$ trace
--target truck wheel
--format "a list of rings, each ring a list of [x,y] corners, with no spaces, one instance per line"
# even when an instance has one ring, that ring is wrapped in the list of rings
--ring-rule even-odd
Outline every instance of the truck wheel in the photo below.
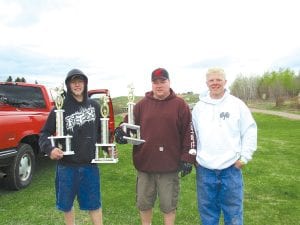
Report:
[[[7,176],[4,180],[4,181],[6,185],[9,189],[18,190],[27,186],[31,183],[32,178],[35,166],[35,156],[33,150],[31,146],[27,144],[20,144],[17,155],[16,155],[12,165],[8,167],[6,172]]]

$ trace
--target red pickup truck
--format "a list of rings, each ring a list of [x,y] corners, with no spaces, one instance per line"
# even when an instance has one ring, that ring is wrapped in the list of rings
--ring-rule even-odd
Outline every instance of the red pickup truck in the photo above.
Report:
[[[0,82],[0,179],[2,179],[5,186],[10,189],[18,190],[27,186],[31,183],[35,167],[36,158],[41,152],[38,143],[39,133],[45,122],[51,109],[55,105],[47,89],[44,85],[23,83]],[[99,98],[104,95],[109,96],[109,106],[110,110],[109,121],[109,128],[110,136],[113,137],[114,127],[114,116],[113,107],[109,92],[107,89],[100,89],[89,91],[90,98]]]

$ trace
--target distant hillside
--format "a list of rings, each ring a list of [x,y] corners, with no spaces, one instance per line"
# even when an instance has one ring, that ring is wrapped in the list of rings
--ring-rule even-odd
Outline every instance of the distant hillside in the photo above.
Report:
[[[190,92],[186,93],[179,94],[177,95],[181,97],[189,104],[193,104],[197,102],[198,102],[199,98],[199,94],[191,93],[193,92]]]
[[[118,97],[112,98],[113,103],[114,111],[115,114],[126,113],[127,111],[127,106],[128,100],[127,96],[122,96]],[[177,94],[178,96],[183,98],[187,103],[191,105],[195,104],[198,100],[199,98],[199,94],[189,93],[191,92],[187,93]],[[135,100],[134,101],[135,103],[139,101],[140,99],[144,97],[145,96],[135,96]]]

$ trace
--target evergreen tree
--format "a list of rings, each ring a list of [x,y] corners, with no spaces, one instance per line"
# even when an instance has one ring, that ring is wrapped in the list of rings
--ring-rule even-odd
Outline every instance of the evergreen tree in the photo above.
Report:
[[[6,81],[7,82],[12,82],[13,80],[11,76],[9,76]]]

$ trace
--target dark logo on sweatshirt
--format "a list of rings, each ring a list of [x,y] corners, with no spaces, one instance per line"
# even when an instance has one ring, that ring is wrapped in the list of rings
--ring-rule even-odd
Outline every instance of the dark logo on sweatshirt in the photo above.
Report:
[[[224,120],[225,120],[225,119],[230,117],[230,113],[228,112],[221,112],[220,114],[220,118]]]
[[[74,130],[72,129],[76,126],[81,126],[86,123],[91,121],[95,121],[96,116],[95,115],[95,108],[90,106],[89,108],[82,108],[78,111],[66,117],[65,116],[66,125],[66,129],[69,130]]]

